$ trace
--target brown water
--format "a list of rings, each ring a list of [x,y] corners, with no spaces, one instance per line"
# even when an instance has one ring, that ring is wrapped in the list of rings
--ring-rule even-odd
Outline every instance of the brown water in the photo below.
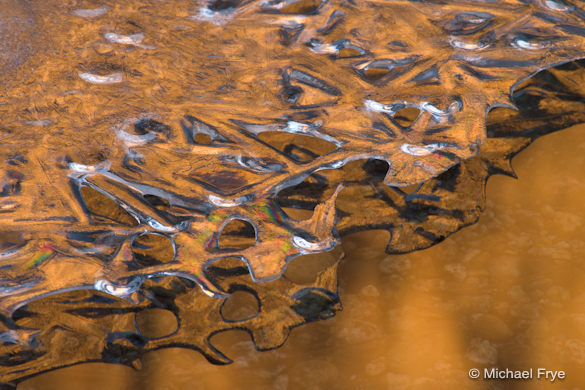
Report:
[[[330,320],[310,324],[294,330],[282,349],[257,353],[245,332],[231,332],[213,337],[216,345],[236,362],[228,366],[212,366],[197,352],[179,349],[162,350],[146,355],[141,370],[96,363],[67,368],[39,376],[18,385],[20,390],[117,389],[411,389],[585,389],[585,296],[584,281],[585,233],[585,125],[540,138],[513,160],[519,180],[498,176],[489,181],[487,210],[478,223],[459,232],[433,248],[400,256],[388,256],[382,251],[388,235],[384,232],[365,232],[344,238],[343,246],[348,256],[341,268],[340,290],[344,309]],[[520,370],[541,368],[566,371],[566,378],[552,383],[545,379],[519,380],[470,380],[468,370],[488,366]]]

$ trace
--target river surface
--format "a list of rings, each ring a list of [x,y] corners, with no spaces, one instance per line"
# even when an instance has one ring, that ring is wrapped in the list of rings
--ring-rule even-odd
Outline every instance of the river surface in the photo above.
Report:
[[[25,381],[18,386],[19,390],[128,389],[176,390],[189,389],[409,389],[585,389],[585,267],[583,263],[585,256],[585,126],[577,126],[539,139],[512,161],[519,180],[501,176],[491,177],[487,189],[487,208],[478,223],[459,232],[432,248],[405,255],[387,255],[383,252],[388,233],[375,231],[354,234],[343,239],[343,247],[347,255],[340,269],[340,291],[343,308],[334,318],[296,328],[282,348],[266,352],[256,352],[246,333],[234,331],[215,336],[213,342],[235,362],[227,366],[212,366],[197,352],[181,349],[160,350],[144,356],[142,369],[137,371],[121,366],[93,363],[62,369]],[[471,380],[468,376],[469,369],[485,367],[515,370],[533,370],[533,380]],[[536,379],[538,368],[565,371],[565,380]]]

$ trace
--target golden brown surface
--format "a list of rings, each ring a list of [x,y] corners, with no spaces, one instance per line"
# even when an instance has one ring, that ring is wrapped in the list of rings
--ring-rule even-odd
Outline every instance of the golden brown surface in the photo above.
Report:
[[[142,370],[137,372],[120,366],[91,364],[57,371],[25,382],[18,387],[22,390],[117,389],[330,389],[585,389],[582,373],[585,368],[585,334],[583,330],[583,300],[585,211],[582,195],[585,191],[585,126],[579,126],[540,139],[512,161],[519,180],[496,176],[489,181],[486,211],[478,223],[459,232],[435,247],[405,255],[384,255],[385,233],[366,232],[346,237],[343,244],[348,256],[341,269],[340,286],[344,309],[333,319],[308,325],[293,331],[289,340],[280,350],[258,353],[245,335],[224,338],[218,345],[236,362],[229,366],[210,366],[198,353],[179,349],[163,350],[146,355]],[[466,376],[469,368],[486,366],[518,369],[543,368],[566,371],[567,379],[553,383],[543,381],[472,381]]]
[[[199,350],[215,364],[229,361],[210,340],[233,328],[247,331],[260,351],[282,346],[292,328],[333,316],[340,306],[337,291],[337,255],[331,254],[341,234],[383,228],[391,233],[390,240],[376,236],[374,243],[388,242],[387,253],[403,253],[430,246],[476,221],[485,206],[485,181],[494,173],[513,175],[508,160],[538,137],[584,121],[583,62],[568,62],[582,57],[585,46],[584,12],[580,2],[551,1],[443,2],[312,0],[111,1],[83,0],[32,2],[0,1],[0,20],[0,260],[0,383],[15,383],[32,374],[86,361],[112,362],[140,367],[142,356],[160,348],[181,347]],[[357,328],[337,334],[376,334],[376,325],[359,330],[369,304],[367,296],[350,311]],[[465,356],[477,360],[475,348],[492,353],[491,344],[473,339]],[[376,287],[365,290],[386,304],[394,299]],[[358,280],[370,274],[361,260],[352,272]],[[410,318],[407,312],[385,326],[397,326]],[[341,369],[336,367],[309,370],[307,375]],[[159,319],[170,327],[165,332],[152,325]],[[371,245],[365,241],[358,252],[365,257]],[[426,283],[424,274],[412,276],[416,283]]]
[[[202,275],[203,269],[218,258],[207,249],[228,218],[252,219],[259,234],[258,244],[244,256],[258,282],[280,277],[288,261],[298,253],[323,251],[332,247],[331,224],[302,223],[285,220],[272,223],[249,208],[271,208],[266,198],[320,170],[339,167],[353,160],[375,158],[389,162],[384,181],[387,185],[406,186],[430,179],[476,154],[487,138],[485,118],[490,108],[513,105],[511,93],[518,83],[540,70],[581,57],[585,43],[581,5],[547,1],[452,2],[438,3],[325,0],[237,1],[116,1],[71,0],[28,4],[5,1],[4,29],[16,33],[8,42],[23,41],[36,30],[44,39],[32,39],[23,46],[7,44],[4,88],[0,105],[4,186],[0,222],[4,230],[21,230],[28,245],[8,261],[10,269],[2,277],[6,285],[0,307],[6,314],[44,294],[98,284],[122,297],[134,293],[132,281],[162,273],[189,276],[210,294],[221,295]],[[65,236],[74,229],[91,235],[97,221],[86,214],[92,208],[80,201],[83,187],[90,187],[122,205],[135,225],[109,229],[127,249],[134,235],[145,232],[167,234],[177,241],[177,263],[127,270],[124,254],[107,268],[100,264],[113,248],[91,248],[98,262],[83,258],[89,249],[77,250]],[[328,143],[331,149],[306,161],[295,157],[299,145],[285,152],[263,139],[263,132],[297,135]],[[204,214],[208,220],[187,222],[177,207]],[[153,209],[153,196],[168,203],[170,216]],[[402,111],[416,108],[420,114],[405,126]],[[28,261],[42,251],[53,251],[53,260]],[[280,234],[263,236],[262,223]],[[49,276],[71,268],[68,279]],[[70,265],[48,270],[54,262]],[[196,233],[204,244],[192,242]],[[305,242],[294,239],[294,229]],[[60,230],[60,239],[51,236]],[[74,272],[87,266],[87,272]]]

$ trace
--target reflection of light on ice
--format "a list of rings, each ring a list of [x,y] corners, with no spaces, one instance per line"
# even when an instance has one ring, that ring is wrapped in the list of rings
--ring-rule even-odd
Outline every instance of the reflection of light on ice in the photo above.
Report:
[[[414,145],[405,143],[401,145],[401,150],[405,153],[415,156],[425,156],[430,154],[445,147],[445,144],[438,143],[421,146]]]
[[[87,18],[92,18],[101,16],[105,14],[108,10],[108,8],[104,7],[99,7],[101,8],[89,9],[78,9],[73,11],[72,14],[76,16]]]
[[[145,36],[143,33],[132,34],[130,35],[125,35],[114,33],[107,33],[103,36],[110,41],[116,43],[128,45],[136,45],[142,42]]]
[[[141,278],[135,278],[124,285],[117,285],[111,282],[104,279],[99,279],[95,281],[94,286],[95,289],[117,297],[123,298],[133,303],[137,303],[136,297],[133,297],[133,293],[138,291],[143,281]]]
[[[119,83],[123,81],[123,76],[121,72],[117,72],[107,75],[98,75],[90,73],[79,73],[79,77],[85,81],[96,84],[110,84]]]
[[[294,236],[292,240],[295,245],[300,248],[307,251],[312,252],[321,251],[326,250],[333,247],[334,243],[334,240],[326,240],[315,243],[312,243],[298,236]]]

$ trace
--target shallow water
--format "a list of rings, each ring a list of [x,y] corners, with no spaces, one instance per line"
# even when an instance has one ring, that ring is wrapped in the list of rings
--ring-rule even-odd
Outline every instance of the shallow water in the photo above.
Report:
[[[115,365],[87,364],[55,371],[20,383],[18,389],[157,389],[473,389],[585,389],[585,313],[584,267],[581,263],[585,255],[585,207],[583,201],[585,190],[585,126],[578,126],[539,139],[512,161],[519,180],[501,176],[491,178],[487,188],[487,208],[478,223],[459,232],[432,248],[405,255],[387,255],[383,252],[387,237],[386,232],[366,232],[345,237],[342,245],[348,255],[341,267],[340,288],[343,310],[332,319],[310,324],[294,330],[283,348],[257,353],[245,332],[234,332],[215,336],[214,343],[236,361],[230,366],[212,366],[195,351],[173,349],[146,354],[141,371]],[[468,369],[488,366],[521,370],[542,367],[551,370],[564,370],[567,378],[553,383],[540,379],[521,381],[472,380],[468,378]]]

